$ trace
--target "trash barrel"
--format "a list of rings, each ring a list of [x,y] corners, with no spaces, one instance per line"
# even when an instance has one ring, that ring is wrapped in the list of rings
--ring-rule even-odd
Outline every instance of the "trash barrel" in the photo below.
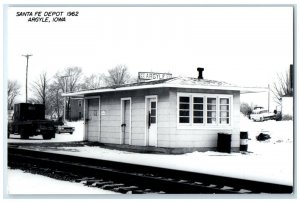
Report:
[[[222,152],[231,153],[231,134],[223,133],[218,133],[217,150],[218,152]]]
[[[240,151],[247,151],[248,149],[248,132],[240,132]]]

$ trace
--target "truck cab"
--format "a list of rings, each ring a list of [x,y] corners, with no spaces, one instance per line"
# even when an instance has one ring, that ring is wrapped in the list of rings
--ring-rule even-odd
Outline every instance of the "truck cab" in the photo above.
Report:
[[[11,133],[16,134],[20,134],[21,139],[27,139],[32,136],[41,135],[43,136],[43,139],[50,139],[55,137],[55,131],[54,122],[50,120],[45,120],[45,105],[41,104],[19,103],[14,105],[14,109],[13,114],[9,111],[8,120],[8,138]]]

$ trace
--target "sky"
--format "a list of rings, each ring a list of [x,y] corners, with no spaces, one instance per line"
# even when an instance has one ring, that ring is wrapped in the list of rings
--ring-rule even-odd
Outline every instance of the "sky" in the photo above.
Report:
[[[292,7],[52,7],[8,7],[7,22],[7,61],[8,79],[18,80],[22,86],[21,92],[25,92],[26,58],[21,55],[30,54],[28,76],[30,85],[43,70],[51,76],[67,67],[81,67],[85,75],[89,75],[93,73],[105,73],[109,69],[121,64],[127,66],[131,74],[137,76],[137,72],[169,72],[176,76],[198,77],[197,67],[204,67],[204,78],[207,79],[223,81],[242,86],[253,87],[266,87],[277,79],[277,73],[284,73],[293,62],[293,12]],[[22,16],[16,12],[33,12],[33,16],[41,10],[41,16],[52,14],[48,12],[63,12],[62,16],[67,20],[63,22],[52,22],[53,16],[49,16],[49,22],[28,22],[28,16]],[[260,104],[266,107],[267,101],[267,93],[257,96],[249,95],[241,98],[253,104]],[[66,16],[69,11],[74,11],[78,16]],[[19,99],[25,99],[24,93]]]

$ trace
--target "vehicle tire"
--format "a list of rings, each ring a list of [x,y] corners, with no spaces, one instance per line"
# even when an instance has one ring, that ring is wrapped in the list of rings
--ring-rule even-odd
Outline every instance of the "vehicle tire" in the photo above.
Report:
[[[42,135],[44,140],[50,140],[52,138],[51,134],[47,133],[43,134]]]
[[[261,117],[260,120],[262,123],[264,121],[263,117]]]
[[[73,133],[74,132],[70,132],[71,136]]]
[[[29,139],[29,132],[23,128],[22,128],[20,133],[21,139]]]

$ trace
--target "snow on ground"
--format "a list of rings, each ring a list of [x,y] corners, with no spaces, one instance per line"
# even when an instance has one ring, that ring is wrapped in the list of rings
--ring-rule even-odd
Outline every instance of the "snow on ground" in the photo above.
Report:
[[[114,192],[91,187],[84,186],[84,184],[65,181],[58,180],[47,177],[41,175],[26,173],[20,170],[10,169],[8,171],[8,183],[7,187],[9,195],[22,194],[53,194],[119,194]]]
[[[241,131],[247,131],[250,139],[248,143],[248,151],[251,152],[246,154],[236,153],[229,154],[210,151],[206,152],[196,152],[179,155],[155,154],[146,154],[129,152],[125,151],[106,149],[98,147],[85,146],[81,147],[61,147],[55,150],[56,153],[68,154],[77,156],[97,158],[101,159],[154,166],[189,171],[205,173],[261,181],[289,185],[293,184],[293,121],[274,121],[254,122],[241,116]],[[74,135],[64,134],[57,134],[55,139],[48,141],[43,141],[42,139],[28,140],[27,141],[13,138],[8,140],[10,142],[50,142],[73,141],[78,141],[83,139],[83,122],[72,122],[68,123],[76,128]],[[261,142],[257,141],[255,137],[259,134],[261,130],[268,131],[271,136],[270,140]]]

